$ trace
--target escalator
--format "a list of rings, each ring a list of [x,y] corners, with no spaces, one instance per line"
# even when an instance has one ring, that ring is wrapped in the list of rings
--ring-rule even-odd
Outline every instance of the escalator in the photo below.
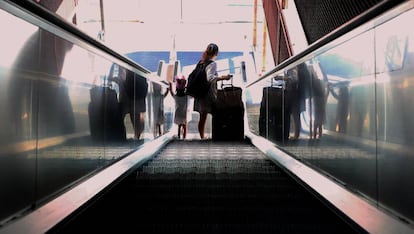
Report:
[[[357,202],[329,187],[317,180],[306,166],[295,164],[291,173],[305,172],[306,181],[301,177],[293,177],[275,162],[285,165],[292,160],[292,155],[302,160],[311,159],[327,172],[336,165],[331,161],[343,163],[344,152],[351,152],[350,156],[376,156],[368,151],[353,148],[345,151],[337,145],[308,145],[309,141],[302,141],[304,145],[288,145],[281,149],[290,153],[279,160],[272,151],[273,160],[261,152],[274,146],[268,142],[257,148],[250,142],[218,142],[194,140],[172,140],[153,156],[152,149],[147,151],[145,142],[133,142],[129,145],[117,148],[109,144],[103,146],[85,145],[86,140],[72,145],[60,145],[42,150],[42,139],[36,132],[40,129],[50,134],[49,130],[60,129],[62,121],[46,122],[41,126],[34,120],[33,148],[16,167],[14,158],[2,168],[10,168],[13,173],[4,173],[7,181],[4,191],[14,188],[20,181],[29,182],[11,193],[32,205],[26,213],[14,210],[6,215],[12,215],[8,224],[1,227],[1,233],[45,233],[66,233],[89,232],[122,233],[126,232],[151,233],[171,232],[192,233],[354,233],[366,232],[349,219],[355,220],[371,233],[408,233],[412,230],[381,212],[375,206],[367,206],[359,197]],[[68,41],[85,53],[78,54],[91,56],[90,52],[98,59],[105,53],[103,62],[118,63],[139,73],[148,74],[146,69],[91,38],[56,17],[31,6],[30,1],[5,1],[0,7],[9,11],[20,18],[56,36],[61,37],[60,41]],[[264,81],[302,59],[315,56],[327,45],[371,19],[375,14],[371,13],[352,22],[334,33],[313,44],[309,48],[276,67],[245,87],[261,87],[259,82]],[[82,82],[67,80],[62,78],[60,84],[64,84],[73,95],[71,100],[76,102],[77,125],[76,136],[88,131],[87,105],[89,98],[87,86]],[[61,182],[68,186],[70,190],[43,206],[43,202],[32,198],[31,194],[41,197],[42,188],[59,187]],[[34,96],[35,104],[44,107],[34,111],[35,116],[47,116],[50,111],[44,96]],[[361,163],[354,162],[340,171],[343,177],[354,176],[361,181],[367,178],[359,178],[354,169],[363,170],[367,167],[350,167]],[[148,142],[148,149],[153,144],[163,144],[167,134]],[[84,175],[86,180],[72,188],[72,184],[78,177],[76,171]],[[332,200],[333,195],[340,203],[329,207],[322,196]],[[317,195],[311,192],[315,184],[326,189]],[[14,2],[23,9],[9,9],[9,2]],[[44,77],[42,73],[42,78],[33,87],[41,87]],[[5,203],[13,203],[13,198],[1,200]],[[61,135],[53,138],[57,143],[61,141]],[[90,178],[88,172],[100,172]],[[391,172],[402,170],[393,166]],[[378,174],[368,172],[377,179]],[[76,62],[89,60],[71,59]],[[32,94],[18,90],[27,96]],[[66,172],[74,176],[68,179]],[[48,193],[49,197],[60,194]],[[325,138],[316,142],[324,143]],[[149,154],[151,159],[145,163]],[[307,186],[297,181],[302,180]],[[141,151],[134,155],[135,150]],[[341,212],[350,216],[345,217]],[[412,6],[408,4],[404,9]]]
[[[144,164],[99,198],[52,229],[50,233],[106,232],[167,233],[173,232],[178,233],[356,233],[360,231],[349,224],[275,164],[249,142],[218,142],[194,140],[173,140],[164,147],[151,160]]]

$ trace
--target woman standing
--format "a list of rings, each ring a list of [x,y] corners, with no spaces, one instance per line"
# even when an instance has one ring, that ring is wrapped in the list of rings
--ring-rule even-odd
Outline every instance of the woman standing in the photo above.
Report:
[[[211,60],[212,62],[208,64],[205,70],[207,75],[207,79],[210,83],[210,88],[206,96],[202,98],[194,98],[194,111],[198,112],[200,116],[199,118],[198,129],[201,139],[205,139],[205,130],[207,117],[208,113],[212,114],[212,107],[213,103],[216,98],[217,94],[217,81],[222,80],[229,80],[231,77],[231,75],[218,76],[217,68],[217,64],[215,61],[218,55],[219,49],[217,45],[213,43],[210,43],[202,54],[201,63],[205,63]]]

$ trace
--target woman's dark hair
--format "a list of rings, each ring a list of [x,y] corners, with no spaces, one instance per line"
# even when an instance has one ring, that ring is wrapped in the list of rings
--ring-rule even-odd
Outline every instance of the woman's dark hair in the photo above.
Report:
[[[207,47],[205,51],[203,52],[202,57],[202,61],[204,62],[209,60],[218,54],[219,49],[217,45],[213,43],[210,43]]]

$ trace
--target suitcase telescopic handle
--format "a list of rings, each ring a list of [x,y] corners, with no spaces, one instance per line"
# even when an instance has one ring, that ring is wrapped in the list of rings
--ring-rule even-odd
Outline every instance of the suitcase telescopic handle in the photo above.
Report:
[[[275,87],[284,88],[284,83],[285,85],[286,79],[282,76],[276,76],[272,78],[271,77],[271,82],[270,87]],[[276,81],[281,81],[283,82],[282,85],[276,83]]]
[[[231,83],[229,84],[225,84],[223,79],[222,81],[221,79],[221,87],[223,90],[224,86],[225,86],[233,87],[233,80],[234,76],[232,75],[230,79]]]

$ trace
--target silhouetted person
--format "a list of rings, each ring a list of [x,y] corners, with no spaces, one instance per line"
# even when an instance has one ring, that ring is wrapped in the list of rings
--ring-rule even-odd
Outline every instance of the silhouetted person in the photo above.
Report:
[[[121,102],[124,115],[129,114],[132,124],[134,128],[134,139],[138,140],[140,138],[145,126],[146,99],[146,96],[148,92],[148,84],[145,78],[140,76],[129,70],[126,70],[126,76],[125,87],[126,95],[122,97]]]
[[[347,128],[347,121],[349,110],[348,112],[349,106],[349,97],[348,84],[340,84],[339,88],[338,89],[332,88],[334,87],[329,87],[329,89],[332,95],[336,100],[337,98],[337,105],[336,126],[336,131],[341,133],[345,133]]]
[[[205,139],[205,129],[206,125],[207,115],[212,113],[213,104],[214,100],[217,95],[217,81],[222,80],[228,80],[232,77],[230,75],[218,76],[217,68],[217,64],[215,61],[219,53],[219,49],[217,45],[213,43],[210,43],[205,50],[202,55],[201,62],[204,63],[211,59],[213,61],[206,67],[207,79],[210,83],[210,88],[206,96],[202,98],[194,98],[194,111],[199,112],[200,116],[198,127],[199,132],[201,139]]]
[[[109,80],[112,80],[118,83],[119,89],[119,101],[121,105],[122,117],[122,121],[128,113],[134,130],[134,139],[140,139],[141,134],[144,129],[145,125],[146,100],[146,96],[148,91],[148,86],[147,82],[145,78],[141,77],[133,72],[118,65],[114,64],[113,67],[116,66],[118,67],[118,75],[112,75],[113,70],[112,68],[109,76]]]
[[[322,137],[323,124],[325,123],[326,113],[326,108],[327,90],[325,82],[321,79],[317,75],[313,67],[311,66],[309,67],[312,80],[312,100],[314,117],[313,122],[313,130],[311,126],[311,139],[318,139]]]
[[[306,63],[300,63],[296,68],[296,74],[297,76],[295,81],[296,85],[295,86],[295,90],[291,98],[291,114],[293,122],[294,130],[294,134],[292,139],[298,139],[300,135],[301,127],[302,129],[301,123],[301,119],[300,117],[302,112],[305,111],[306,106],[305,105],[305,98],[307,94],[307,89],[309,82],[310,78],[310,74]]]

